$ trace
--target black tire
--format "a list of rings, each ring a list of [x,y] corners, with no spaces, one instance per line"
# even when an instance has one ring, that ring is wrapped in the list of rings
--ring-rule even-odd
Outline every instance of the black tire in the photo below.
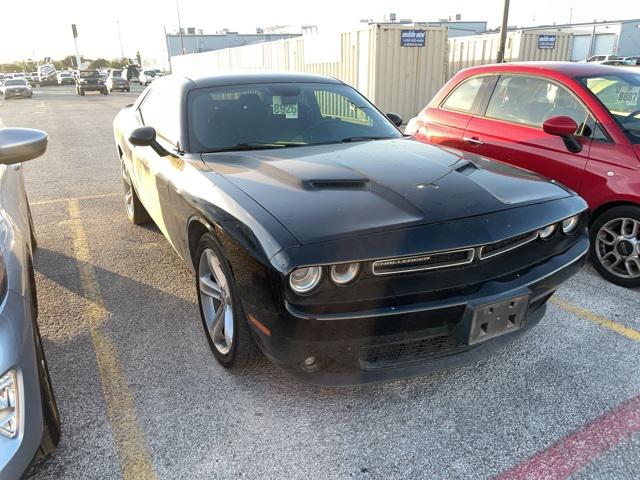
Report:
[[[127,87],[126,92],[130,92],[130,88],[128,88]]]
[[[200,238],[195,258],[196,274],[196,285],[200,315],[207,340],[217,362],[225,368],[232,371],[240,373],[248,370],[261,360],[261,354],[252,336],[242,305],[231,268],[217,240],[210,233],[206,233]],[[229,286],[233,310],[233,320],[234,336],[231,348],[228,353],[222,354],[216,347],[207,327],[203,310],[199,279],[200,274],[199,261],[202,254],[207,249],[212,249],[220,260],[220,264],[223,270]]]
[[[105,89],[100,92],[104,95],[108,95],[108,91],[109,90]]]
[[[79,92],[80,96],[85,96],[85,91],[82,89],[80,89]]]
[[[43,434],[37,454],[35,459],[41,459],[51,454],[55,449],[60,441],[61,433],[61,423],[60,416],[52,385],[47,362],[37,321],[37,298],[33,268],[30,263],[30,280],[31,296],[34,313],[34,322],[33,322],[35,346],[41,396],[43,419]]]
[[[124,162],[121,159],[122,169],[122,174],[123,192],[125,203],[125,210],[128,218],[134,225],[143,225],[151,223],[152,219],[141,202],[124,166]],[[130,205],[127,205],[127,194],[129,188],[131,193]]]
[[[640,277],[628,278],[614,274],[604,266],[599,258],[597,249],[600,248],[597,241],[599,233],[604,226],[613,220],[620,218],[628,218],[640,222],[640,207],[632,205],[626,205],[624,206],[614,207],[602,213],[592,221],[589,232],[590,236],[590,259],[595,268],[602,277],[611,282],[617,285],[629,288],[633,288],[640,287]]]

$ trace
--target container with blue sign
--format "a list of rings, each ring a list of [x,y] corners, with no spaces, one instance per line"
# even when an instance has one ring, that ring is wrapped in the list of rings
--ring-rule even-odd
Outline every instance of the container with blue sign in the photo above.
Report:
[[[401,30],[401,47],[425,47],[426,30],[415,30]]]
[[[556,42],[557,36],[555,35],[539,35],[538,38],[538,48],[541,49],[554,49],[556,46]]]

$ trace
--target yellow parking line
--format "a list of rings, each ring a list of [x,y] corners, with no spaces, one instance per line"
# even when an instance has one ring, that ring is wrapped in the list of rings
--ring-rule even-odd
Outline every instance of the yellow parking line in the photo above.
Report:
[[[71,199],[68,204],[69,215],[71,220],[70,229],[73,235],[73,251],[78,263],[80,281],[85,298],[90,302],[85,312],[96,356],[100,378],[108,414],[122,468],[124,480],[156,479],[147,445],[135,412],[134,401],[125,379],[123,369],[116,346],[111,338],[99,327],[110,314],[106,309],[100,290],[95,269],[92,265],[90,251],[85,232],[82,224],[78,199]]]
[[[91,195],[75,197],[59,198],[30,202],[30,205],[42,205],[73,201],[87,200],[118,196],[122,194],[118,192],[116,193],[111,193]]]
[[[640,332],[632,328],[627,327],[615,322],[584,308],[570,303],[564,300],[554,296],[550,301],[553,304],[565,310],[575,314],[592,322],[614,331],[631,339],[636,341],[640,341]]]

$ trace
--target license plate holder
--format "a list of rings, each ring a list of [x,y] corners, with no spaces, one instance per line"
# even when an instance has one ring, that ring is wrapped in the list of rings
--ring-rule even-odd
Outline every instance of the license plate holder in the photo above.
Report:
[[[468,304],[462,323],[458,325],[454,333],[458,340],[469,345],[479,344],[485,341],[520,329],[523,325],[529,303],[530,293],[522,294],[493,300],[480,304]]]

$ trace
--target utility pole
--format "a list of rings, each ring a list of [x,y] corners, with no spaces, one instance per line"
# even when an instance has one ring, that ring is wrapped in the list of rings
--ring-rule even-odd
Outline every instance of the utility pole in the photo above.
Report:
[[[169,69],[170,73],[172,73],[171,52],[169,42],[169,38],[168,38],[165,25],[163,25],[164,32],[167,48],[168,59],[169,65]]]
[[[180,17],[179,0],[176,0],[177,17],[178,23],[178,31],[180,40],[181,50],[181,55],[184,55],[185,53],[183,38],[181,23]]]
[[[504,0],[504,4],[502,20],[500,32],[499,48],[497,56],[497,62],[500,63],[504,62],[506,43],[508,22],[509,6],[510,0]]]
[[[572,24],[573,9],[575,8],[571,7],[570,7],[569,24]]]
[[[121,60],[125,61],[124,60],[124,54],[120,26],[119,21],[116,21],[118,33],[120,49],[121,51]]]
[[[78,37],[77,31],[76,24],[72,24],[72,30],[74,41],[75,50],[76,58],[76,67],[79,71],[81,68],[81,63],[77,42],[77,35]]]

